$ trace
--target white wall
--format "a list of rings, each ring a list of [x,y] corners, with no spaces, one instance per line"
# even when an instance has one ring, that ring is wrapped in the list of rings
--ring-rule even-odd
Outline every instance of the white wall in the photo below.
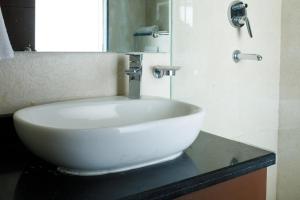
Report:
[[[227,11],[231,0],[176,0],[174,7],[174,49],[173,59],[174,65],[184,66],[174,80],[174,98],[196,104],[206,109],[207,113],[203,129],[208,132],[232,139],[277,152],[278,118],[280,63],[281,9],[281,0],[246,0],[249,5],[248,12],[255,38],[250,39],[245,27],[240,31],[231,26],[228,20]],[[232,61],[232,54],[235,48],[247,53],[260,53],[264,58],[262,62],[246,61],[236,64]],[[276,166],[269,169],[268,184],[268,200],[276,199]]]
[[[300,176],[299,172],[300,166],[300,89],[299,91],[300,83],[300,69],[299,65],[300,61],[300,25],[299,21],[300,17],[300,1],[296,0],[283,0],[282,11],[282,40],[281,63],[280,104],[279,144],[279,156],[278,179],[278,200],[293,200],[300,199]]]
[[[5,114],[12,113],[18,109],[28,106],[38,104],[69,99],[74,99],[90,97],[102,96],[121,95],[126,94],[127,89],[128,79],[123,72],[128,65],[128,57],[121,54],[99,53],[16,53],[15,59],[10,60],[0,61],[0,114]],[[169,79],[156,80],[152,77],[151,67],[158,64],[169,65],[169,54],[144,54],[144,65],[142,85],[142,95],[149,95],[169,97]]]

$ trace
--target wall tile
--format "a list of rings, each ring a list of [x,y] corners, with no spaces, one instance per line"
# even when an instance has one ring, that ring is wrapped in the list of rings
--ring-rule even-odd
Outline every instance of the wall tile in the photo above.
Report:
[[[227,12],[231,0],[220,1],[216,0],[176,0],[173,8],[175,17],[173,18],[174,24],[173,63],[183,67],[174,80],[174,98],[196,104],[206,109],[206,115],[203,130],[225,137],[241,141],[276,151],[277,149],[279,89],[280,65],[281,10],[281,0],[268,0],[264,1],[254,0],[247,1],[249,6],[248,13],[254,35],[253,39],[249,38],[246,27],[239,30],[232,27],[229,22]],[[237,64],[232,61],[232,52],[237,49],[247,53],[257,53],[263,56],[263,62],[243,61]],[[269,184],[268,199],[275,199],[276,193],[276,167],[273,173],[273,178],[269,177]]]
[[[32,105],[64,100],[103,96],[126,95],[127,91],[128,78],[125,76],[124,71],[128,66],[128,56],[120,54],[100,53],[16,53],[16,57],[11,60],[0,61],[0,114],[6,114],[14,112],[18,109]],[[159,80],[152,78],[151,66],[155,64],[165,64],[169,63],[169,54],[145,54],[144,67],[142,87],[144,95],[160,96],[169,97],[169,81],[165,80]]]

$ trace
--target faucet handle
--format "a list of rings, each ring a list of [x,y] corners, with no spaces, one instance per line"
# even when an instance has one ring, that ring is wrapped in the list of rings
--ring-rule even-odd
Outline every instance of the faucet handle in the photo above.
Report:
[[[250,23],[249,19],[246,15],[246,17],[244,17],[244,20],[246,24],[248,32],[250,37],[253,38],[253,36]]]
[[[252,31],[249,19],[247,16],[242,16],[244,17],[235,17],[232,19],[236,26],[242,27],[242,26],[246,25],[249,35],[252,39],[253,36]]]
[[[244,26],[245,24],[247,27],[247,29],[250,37],[252,38],[253,36],[251,28],[249,19],[247,15],[247,11],[248,5],[242,2],[243,1],[236,0],[238,1],[234,1],[229,7],[228,15],[231,25],[236,28],[240,28]]]

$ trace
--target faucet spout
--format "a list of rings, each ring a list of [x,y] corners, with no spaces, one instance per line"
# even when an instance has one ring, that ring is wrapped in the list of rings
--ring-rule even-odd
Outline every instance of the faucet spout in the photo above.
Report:
[[[129,95],[128,97],[132,99],[140,99],[141,95],[141,88],[142,70],[142,63],[143,55],[141,54],[129,54],[129,69],[125,71],[125,74],[129,76]]]

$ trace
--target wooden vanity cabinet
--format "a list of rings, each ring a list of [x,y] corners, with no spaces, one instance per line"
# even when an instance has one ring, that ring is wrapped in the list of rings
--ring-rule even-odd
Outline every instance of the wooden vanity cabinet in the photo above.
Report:
[[[218,184],[202,190],[186,195],[176,199],[177,200],[266,200],[266,187],[267,173],[267,169],[263,169],[237,178]]]

